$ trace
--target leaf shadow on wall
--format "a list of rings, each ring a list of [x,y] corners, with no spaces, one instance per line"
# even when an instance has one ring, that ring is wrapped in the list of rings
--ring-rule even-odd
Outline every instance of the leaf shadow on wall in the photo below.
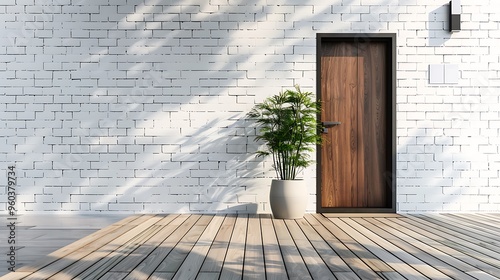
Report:
[[[91,5],[85,0],[79,0],[70,5],[55,6],[51,15],[51,5],[44,8],[51,19],[42,26],[53,31],[45,41],[59,44],[61,52],[52,55],[54,70],[46,70],[51,76],[43,81],[51,83],[24,89],[27,95],[50,97],[51,103],[43,104],[43,111],[35,112],[35,119],[26,122],[36,128],[27,141],[34,149],[29,161],[25,155],[15,155],[20,168],[26,170],[25,184],[21,184],[22,204],[29,211],[63,210],[70,211],[195,212],[229,211],[255,212],[255,203],[259,211],[265,211],[269,178],[275,176],[270,170],[270,163],[254,157],[257,144],[253,142],[255,131],[245,119],[245,115],[255,103],[282,89],[304,81],[314,83],[314,78],[308,78],[306,70],[295,70],[314,53],[300,52],[300,48],[306,49],[315,43],[315,32],[326,24],[315,27],[315,21],[325,21],[334,28],[335,5],[321,7],[311,16],[293,12],[274,13],[281,5],[269,6],[253,0],[242,6],[199,4],[172,1],[166,6],[160,1],[128,1],[126,5]],[[307,5],[292,9],[314,9]],[[74,20],[67,23],[67,15],[71,15]],[[308,38],[303,30],[311,34]]]

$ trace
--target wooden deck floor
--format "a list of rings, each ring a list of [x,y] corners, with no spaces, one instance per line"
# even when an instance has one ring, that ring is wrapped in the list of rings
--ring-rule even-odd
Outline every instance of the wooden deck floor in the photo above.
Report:
[[[37,263],[23,267],[12,273],[6,275],[0,279],[209,279],[423,279],[500,279],[500,214],[365,215],[357,214],[333,215],[308,214],[303,220],[275,220],[266,215],[135,215],[107,227],[54,252]]]

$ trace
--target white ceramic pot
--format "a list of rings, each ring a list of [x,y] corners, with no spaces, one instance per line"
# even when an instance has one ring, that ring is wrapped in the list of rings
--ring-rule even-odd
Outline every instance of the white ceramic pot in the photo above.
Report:
[[[274,218],[281,219],[302,219],[307,206],[308,196],[307,188],[304,181],[300,180],[273,180],[271,185],[270,196],[270,202],[272,211]]]

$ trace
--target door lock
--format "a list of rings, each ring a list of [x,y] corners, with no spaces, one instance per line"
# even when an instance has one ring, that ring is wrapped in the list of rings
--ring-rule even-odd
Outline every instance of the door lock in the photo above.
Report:
[[[328,128],[329,128],[340,125],[341,123],[342,122],[334,121],[328,121],[326,122],[322,122],[323,129],[323,133],[328,133]]]

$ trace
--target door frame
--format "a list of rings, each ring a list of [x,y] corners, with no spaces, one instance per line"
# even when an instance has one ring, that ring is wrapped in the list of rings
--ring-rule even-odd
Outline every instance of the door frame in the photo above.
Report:
[[[341,208],[343,207],[334,208],[322,207],[321,202],[321,181],[322,176],[321,171],[321,147],[319,144],[316,149],[317,162],[316,203],[316,209],[317,213],[396,213],[396,188],[397,184],[396,167],[397,145],[396,136],[396,43],[396,33],[317,33],[316,41],[316,61],[317,99],[321,101],[321,51],[323,42],[365,42],[374,41],[387,43],[390,47],[386,54],[387,64],[390,69],[386,69],[387,85],[391,100],[390,109],[391,107],[390,117],[387,124],[390,125],[389,131],[390,135],[390,147],[388,156],[391,161],[391,174],[384,174],[386,181],[390,184],[392,193],[391,192],[390,206],[385,208]],[[317,117],[320,122],[326,120],[321,120],[321,112]],[[323,133],[319,130],[318,133]]]

